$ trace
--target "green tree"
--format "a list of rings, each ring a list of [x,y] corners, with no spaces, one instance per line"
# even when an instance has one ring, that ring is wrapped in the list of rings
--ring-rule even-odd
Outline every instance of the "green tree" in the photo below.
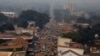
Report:
[[[86,17],[80,17],[77,19],[77,23],[87,23],[91,24],[92,21],[89,19],[84,18]]]
[[[1,24],[7,21],[8,19],[4,14],[0,13],[0,22]]]
[[[79,36],[78,32],[68,32],[70,33],[65,33],[64,32],[63,37],[71,38],[73,41],[78,42],[80,38],[80,34]]]
[[[63,34],[63,37],[68,37],[72,39],[73,41],[78,42],[84,45],[85,44],[90,45],[94,44],[94,34],[93,30],[89,27],[85,28],[80,27],[78,31],[76,32],[71,32]]]
[[[13,24],[9,22],[7,22],[1,26],[3,29],[4,30],[14,30],[15,29]]]
[[[20,15],[18,20],[17,21],[19,25],[25,26],[26,25],[27,27],[27,24],[23,24],[28,22],[26,21],[35,21],[37,26],[40,26],[38,27],[43,28],[44,25],[48,22],[49,22],[49,18],[50,19],[48,15],[44,13],[40,13],[33,10],[26,10],[28,11],[23,11]]]
[[[80,27],[78,31],[78,32],[80,36],[80,41],[79,42],[83,44],[92,45],[94,42],[94,33],[92,29],[93,28],[88,27],[86,28],[82,28]]]
[[[100,16],[98,15],[94,15],[96,16],[91,16],[90,18],[92,22],[92,24],[96,24],[100,23]]]
[[[4,30],[2,26],[1,25],[0,28],[0,32],[2,32],[3,34]]]
[[[92,26],[92,30],[94,34],[99,34],[100,36],[100,23],[98,23]],[[100,37],[99,38],[100,40]]]

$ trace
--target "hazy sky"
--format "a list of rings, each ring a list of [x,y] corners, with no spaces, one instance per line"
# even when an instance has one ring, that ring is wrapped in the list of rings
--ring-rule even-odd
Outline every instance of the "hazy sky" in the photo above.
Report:
[[[57,1],[61,1],[59,2],[66,1],[71,1],[77,3],[83,3],[81,2],[86,3],[100,3],[100,0],[0,0],[0,2],[17,2],[15,3],[20,2],[24,3],[29,2],[46,2]]]
[[[100,1],[98,0],[55,0],[58,1]],[[54,0],[15,0],[17,1],[52,1]],[[14,0],[3,0],[4,1],[16,1]],[[0,1],[3,1],[1,0]]]
[[[55,2],[56,5],[60,5],[59,4],[64,2],[68,2],[68,1],[73,3],[77,5],[76,6],[84,8],[90,8],[91,7],[92,9],[92,6],[94,10],[95,8],[98,9],[99,8],[100,10],[99,5],[100,7],[100,0],[0,0],[0,5],[5,5],[3,6],[8,5],[12,6],[16,5],[20,6],[21,5],[27,5],[25,6],[29,5],[34,6],[30,4],[34,4],[35,3],[41,5],[39,3],[45,4],[49,4],[51,2]]]
[[[70,1],[76,4],[82,5],[80,4],[85,5],[100,5],[100,0],[0,0],[0,3],[4,5],[7,4],[22,4],[35,3],[49,3],[55,1],[56,5],[59,1],[61,3],[66,1],[66,2]]]

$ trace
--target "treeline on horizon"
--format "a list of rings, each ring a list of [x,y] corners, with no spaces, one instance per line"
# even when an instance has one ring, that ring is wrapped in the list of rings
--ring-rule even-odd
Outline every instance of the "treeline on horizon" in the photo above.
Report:
[[[32,10],[25,10],[27,11],[22,11],[19,16],[18,18],[10,18],[1,13],[0,14],[0,31],[3,32],[6,30],[14,30],[14,25],[18,25],[20,27],[26,28],[28,24],[27,20],[28,21],[35,21],[37,27],[38,26],[39,26],[41,30],[48,21],[49,23],[50,16],[49,18],[48,14],[42,13]]]
[[[14,30],[14,26],[15,24],[21,27],[22,27],[26,28],[28,24],[27,20],[28,21],[35,21],[37,26],[39,26],[41,30],[43,28],[45,24],[49,22],[50,18],[48,14],[38,12],[34,10],[25,10],[27,11],[23,11],[20,13],[18,18],[12,18],[12,19],[8,17],[7,18],[4,14],[0,13],[0,31],[3,32],[6,30]],[[87,19],[84,17],[71,16],[67,16],[63,19],[65,19],[65,22],[72,22],[70,21],[74,19],[75,20],[76,20],[77,23],[88,23],[92,25],[94,25],[100,23],[100,16],[95,14],[96,13],[91,12],[89,15],[91,16],[89,17],[91,18]],[[62,20],[60,13],[59,12],[54,14],[56,14],[55,20],[59,22],[60,21]]]

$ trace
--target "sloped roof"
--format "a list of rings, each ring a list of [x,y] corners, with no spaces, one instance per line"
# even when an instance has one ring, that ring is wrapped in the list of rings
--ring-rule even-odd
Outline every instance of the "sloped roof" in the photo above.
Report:
[[[21,37],[17,37],[17,38],[7,43],[15,43],[17,45],[21,45],[29,43]]]
[[[6,42],[1,44],[0,49],[9,48],[19,48],[29,43],[21,37],[17,37],[16,39]]]
[[[67,54],[65,53],[71,52],[79,56],[81,56],[81,55],[71,50],[68,50],[64,52],[63,51],[62,55]]]
[[[15,45],[11,46],[0,46],[0,49],[4,49],[13,48],[21,48],[23,46],[21,45]]]

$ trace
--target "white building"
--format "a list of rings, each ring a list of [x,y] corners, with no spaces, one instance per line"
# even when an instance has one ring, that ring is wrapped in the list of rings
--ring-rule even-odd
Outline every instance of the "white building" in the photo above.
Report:
[[[0,12],[3,13],[5,16],[14,18],[16,15],[16,13],[14,12]]]
[[[82,56],[84,51],[83,49],[75,48],[70,48],[63,46],[59,46],[58,49],[58,56]]]
[[[68,3],[64,2],[63,7],[64,10],[69,10],[70,12],[74,10],[74,4],[71,2]]]
[[[91,24],[87,23],[76,23],[77,26],[82,26],[84,28],[90,27],[88,26]]]
[[[37,33],[39,28],[40,27],[36,27],[35,24],[35,22],[33,21],[28,21],[29,24],[27,28],[18,27],[17,25],[14,25],[15,29],[15,31],[17,34],[21,34],[28,33],[31,35],[33,35],[33,33]],[[34,26],[31,26],[32,25]]]
[[[78,44],[74,44],[75,46],[72,45],[73,43],[71,39],[67,38],[59,37],[58,40],[58,46],[57,50],[58,52],[58,56],[82,56],[84,52],[84,49],[80,48],[78,48],[74,47]]]
[[[83,16],[88,19],[89,18],[90,18],[89,14],[83,11],[75,11],[71,12],[71,16],[72,15],[81,17],[79,16]]]

